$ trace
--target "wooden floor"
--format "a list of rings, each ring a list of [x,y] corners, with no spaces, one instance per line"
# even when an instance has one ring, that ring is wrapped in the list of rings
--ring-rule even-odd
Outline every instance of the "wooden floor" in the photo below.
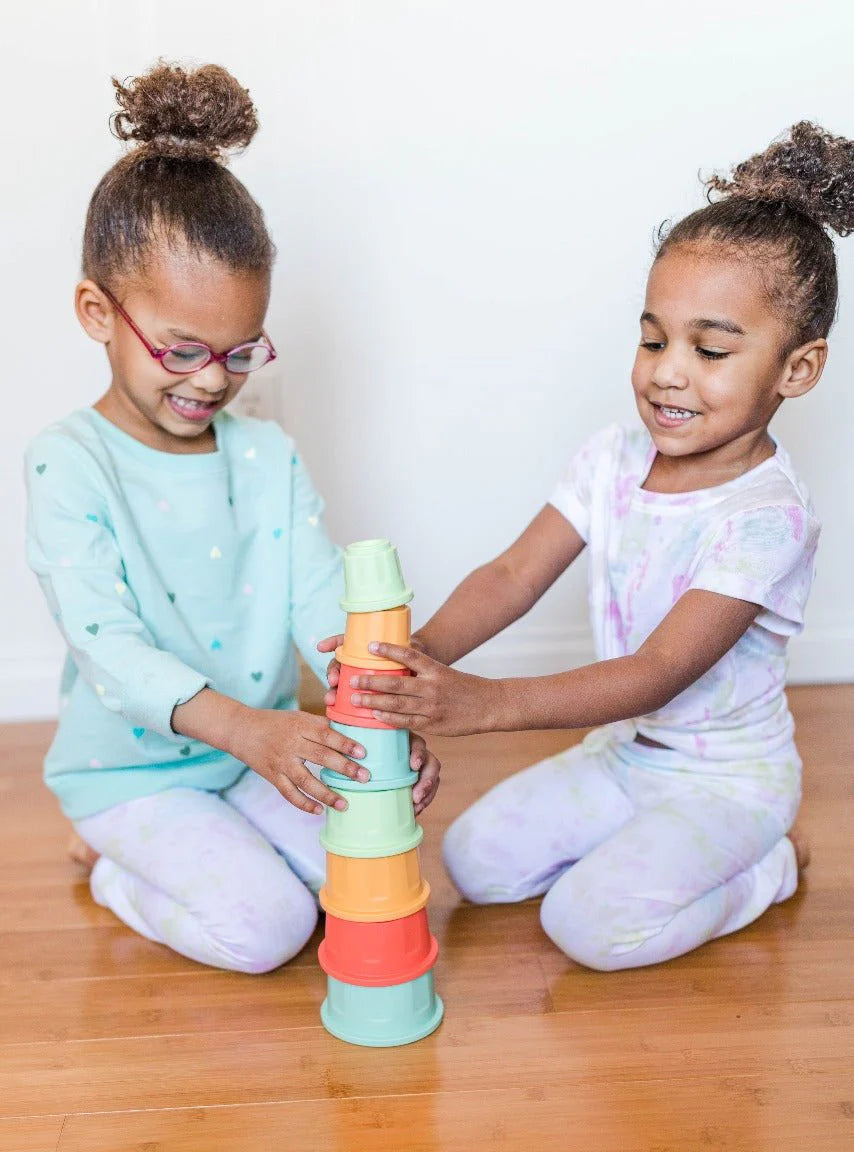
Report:
[[[586,972],[560,955],[539,930],[537,904],[476,908],[461,903],[444,875],[438,850],[443,829],[488,783],[573,741],[565,732],[435,741],[445,767],[441,794],[425,817],[424,869],[434,888],[429,917],[441,947],[436,981],[446,1004],[446,1021],[433,1037],[402,1050],[352,1048],[327,1035],[317,1019],[325,983],[316,961],[317,937],[293,963],[267,976],[245,976],[204,969],[136,936],[91,901],[87,886],[64,856],[65,826],[39,779],[39,763],[51,733],[47,724],[0,728],[0,796],[3,801],[0,899],[0,1152],[267,1152],[470,1152],[474,1149],[599,1152],[843,1152],[854,1147],[854,899],[852,777],[854,754],[854,685],[792,690],[801,751],[808,766],[802,824],[810,836],[814,859],[800,893],[747,929],[664,966],[614,974]]]

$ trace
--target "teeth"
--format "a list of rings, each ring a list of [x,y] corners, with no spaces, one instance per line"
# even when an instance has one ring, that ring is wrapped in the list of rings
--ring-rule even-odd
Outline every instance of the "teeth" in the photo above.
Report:
[[[689,417],[695,415],[695,412],[685,409],[670,407],[662,405],[661,409],[664,414],[670,418],[680,418]]]
[[[180,407],[184,407],[192,409],[197,409],[210,407],[209,403],[199,401],[192,399],[177,396],[170,394],[173,401]]]

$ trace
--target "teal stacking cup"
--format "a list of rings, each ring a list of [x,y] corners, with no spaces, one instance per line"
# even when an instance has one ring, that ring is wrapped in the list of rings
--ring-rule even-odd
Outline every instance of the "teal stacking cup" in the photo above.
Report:
[[[327,977],[327,996],[321,1007],[321,1019],[327,1030],[338,1038],[352,1044],[373,1047],[388,1047],[409,1044],[426,1037],[438,1027],[444,1014],[443,1002],[435,993],[432,969],[416,979],[405,983],[383,987],[358,986],[344,983],[331,976]]]
[[[329,786],[340,790],[361,792],[390,790],[415,785],[419,775],[412,771],[409,764],[410,751],[409,732],[404,729],[375,729],[343,724],[333,721],[331,727],[365,747],[366,757],[356,762],[370,772],[370,780],[362,783],[329,769],[322,769],[320,774],[323,782]]]
[[[350,790],[346,792],[347,810],[341,811],[331,807],[326,808],[326,823],[319,839],[327,851],[336,855],[354,858],[373,858],[395,856],[409,851],[419,845],[423,837],[423,830],[415,821],[411,787],[362,793]]]
[[[413,597],[413,590],[405,584],[396,548],[387,539],[375,539],[353,543],[344,550],[345,595],[339,603],[346,613],[359,613],[381,611],[407,604]]]

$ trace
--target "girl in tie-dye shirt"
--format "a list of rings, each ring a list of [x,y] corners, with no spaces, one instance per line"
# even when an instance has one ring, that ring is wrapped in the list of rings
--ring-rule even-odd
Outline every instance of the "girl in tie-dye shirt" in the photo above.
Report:
[[[379,719],[430,734],[599,726],[578,745],[501,782],[459,817],[447,832],[444,859],[457,886],[473,902],[507,902],[545,894],[540,918],[547,933],[573,960],[603,970],[665,961],[745,925],[796,891],[799,860],[791,830],[800,800],[800,764],[784,689],[787,639],[801,630],[820,528],[809,495],[767,425],[781,404],[810,392],[822,375],[837,298],[836,264],[827,226],[842,234],[854,229],[854,144],[802,122],[786,137],[710,185],[721,196],[663,234],[649,278],[632,381],[642,428],[609,427],[578,450],[546,506],[507,552],[469,575],[405,650],[379,643],[374,651],[403,663],[416,675],[405,678],[354,676],[354,703],[372,704]],[[448,666],[524,614],[586,547],[589,552],[589,596],[598,662],[544,677],[490,680],[451,670]]]

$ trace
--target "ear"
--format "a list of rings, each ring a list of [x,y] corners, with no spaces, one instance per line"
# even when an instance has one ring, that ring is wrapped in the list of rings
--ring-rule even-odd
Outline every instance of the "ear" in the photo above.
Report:
[[[821,376],[826,362],[828,351],[828,340],[821,338],[803,345],[793,351],[786,360],[778,389],[779,394],[784,400],[805,395],[817,384]]]
[[[108,344],[112,337],[115,323],[115,314],[111,304],[103,292],[93,280],[87,279],[78,284],[75,291],[75,309],[79,322],[89,336],[98,342]]]

